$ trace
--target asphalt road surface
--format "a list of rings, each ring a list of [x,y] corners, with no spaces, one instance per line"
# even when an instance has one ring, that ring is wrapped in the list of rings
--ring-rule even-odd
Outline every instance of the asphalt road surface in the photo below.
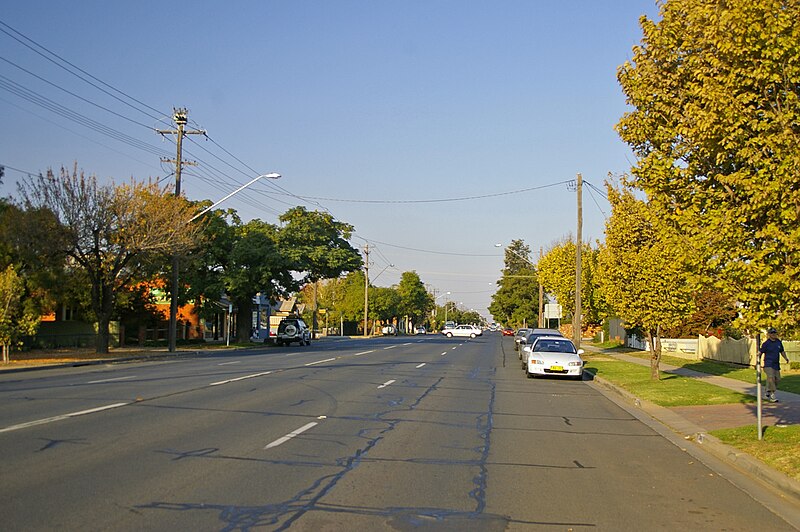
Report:
[[[428,336],[320,341],[309,347],[264,348],[209,356],[188,356],[166,361],[58,369],[0,375],[0,522],[3,530],[171,530],[404,530],[790,530],[794,528],[738,487],[600,393],[590,382],[526,378],[519,366],[512,339],[490,334],[473,340]]]

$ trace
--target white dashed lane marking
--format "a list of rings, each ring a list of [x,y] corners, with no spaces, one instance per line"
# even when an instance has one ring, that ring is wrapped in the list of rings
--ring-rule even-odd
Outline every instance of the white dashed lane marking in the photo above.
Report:
[[[318,424],[317,422],[311,422],[282,437],[270,443],[264,447],[265,450],[276,447],[285,443],[295,437],[312,428]]]

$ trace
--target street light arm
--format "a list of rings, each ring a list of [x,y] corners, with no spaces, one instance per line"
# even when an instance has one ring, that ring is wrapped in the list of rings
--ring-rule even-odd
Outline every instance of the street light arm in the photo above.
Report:
[[[260,175],[235,190],[224,197],[198,213],[188,221],[191,222],[213,209],[229,198],[248,187],[257,181],[262,178],[277,179],[281,177],[281,175],[277,173],[269,173]]]

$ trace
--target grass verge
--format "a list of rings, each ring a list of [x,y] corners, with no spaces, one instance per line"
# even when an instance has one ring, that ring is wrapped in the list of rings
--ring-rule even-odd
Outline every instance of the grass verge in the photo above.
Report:
[[[749,383],[756,383],[755,368],[741,366],[708,360],[691,360],[662,354],[661,361],[666,364],[714,375],[730,378]],[[779,390],[800,394],[800,370],[791,370],[788,364],[783,364],[781,373],[782,377],[778,387]],[[649,354],[638,353],[626,353],[638,358],[649,359]],[[766,377],[762,371],[762,385],[766,386]]]
[[[796,425],[777,427],[772,426],[766,427],[761,442],[757,438],[757,426],[753,425],[729,429],[720,429],[709,433],[718,438],[723,442],[740,450],[793,478],[800,481],[800,426]]]
[[[666,407],[742,403],[753,403],[756,399],[752,396],[743,394],[686,377],[661,372],[661,380],[653,381],[650,377],[650,368],[636,364],[602,357],[588,357],[586,369],[596,375],[626,390],[641,399]]]

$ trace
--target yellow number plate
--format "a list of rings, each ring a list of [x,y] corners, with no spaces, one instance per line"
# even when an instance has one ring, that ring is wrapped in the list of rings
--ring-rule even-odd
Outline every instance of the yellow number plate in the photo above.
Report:
[[[551,371],[563,371],[563,367],[561,366],[551,366]]]

